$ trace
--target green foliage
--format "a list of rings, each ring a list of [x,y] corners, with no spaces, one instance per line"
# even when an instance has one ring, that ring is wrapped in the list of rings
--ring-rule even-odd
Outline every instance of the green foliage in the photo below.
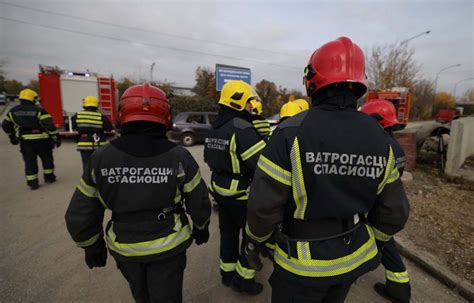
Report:
[[[7,94],[17,95],[23,88],[24,87],[22,82],[15,80],[4,80],[3,85],[3,90],[6,91]]]
[[[214,72],[212,72],[210,68],[202,67],[198,67],[195,73],[195,77],[196,83],[192,90],[196,95],[209,100],[218,101],[219,95],[217,91],[216,93],[216,89],[215,82],[216,82]]]

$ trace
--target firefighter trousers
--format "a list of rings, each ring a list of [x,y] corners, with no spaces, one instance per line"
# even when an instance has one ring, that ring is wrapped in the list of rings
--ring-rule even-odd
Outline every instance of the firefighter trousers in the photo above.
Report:
[[[183,275],[186,264],[186,251],[177,255],[160,260],[149,262],[128,262],[116,261],[119,269],[128,282],[136,303],[175,303],[182,302]]]
[[[84,171],[86,166],[91,156],[94,151],[90,150],[80,150],[81,157],[83,168]]]
[[[24,160],[25,164],[25,173],[28,186],[38,184],[38,170],[37,157],[39,156],[42,162],[43,168],[43,172],[45,180],[54,179],[54,169],[53,148],[53,144],[51,139],[42,139],[38,140],[21,140],[20,146],[20,150]]]
[[[272,303],[288,303],[292,302],[303,303],[343,303],[348,293],[353,282],[346,282],[339,284],[318,286],[313,284],[311,285],[307,285],[300,283],[295,279],[290,280],[289,278],[274,269],[269,281],[272,287]]]
[[[384,245],[381,256],[381,261],[385,269],[386,281],[385,289],[388,295],[392,297],[396,298],[402,302],[408,302],[411,296],[411,289],[410,285],[407,271],[405,266],[400,256],[396,247],[394,239],[392,239]]]
[[[242,232],[242,237],[246,237],[245,229],[247,208],[246,205],[239,204],[235,204],[230,201],[221,201],[217,200],[219,207],[220,250],[220,269],[223,280],[227,280],[227,282],[233,279],[239,285],[246,283],[254,283],[255,270],[251,269],[243,253],[244,246],[243,248],[244,239],[240,240],[240,235]]]

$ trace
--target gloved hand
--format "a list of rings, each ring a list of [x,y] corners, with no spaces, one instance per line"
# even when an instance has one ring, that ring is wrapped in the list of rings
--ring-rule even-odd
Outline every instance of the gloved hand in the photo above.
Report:
[[[104,237],[100,237],[94,244],[90,246],[85,248],[85,259],[87,266],[91,269],[95,267],[103,267],[106,265],[107,255],[107,250],[105,242],[103,238]]]
[[[193,229],[192,234],[196,244],[199,245],[203,244],[207,242],[208,242],[210,235],[208,226],[201,230],[197,228],[194,225]]]
[[[15,137],[17,136],[12,135],[10,137],[9,135],[10,143],[13,145],[17,145],[19,144],[19,140]]]
[[[59,136],[55,136],[51,137],[53,141],[55,147],[58,148],[61,146],[61,140]]]
[[[250,268],[260,271],[263,267],[263,265],[260,258],[260,251],[265,248],[262,246],[265,244],[257,242],[248,237],[246,237],[246,242],[244,248],[244,254],[246,258]]]

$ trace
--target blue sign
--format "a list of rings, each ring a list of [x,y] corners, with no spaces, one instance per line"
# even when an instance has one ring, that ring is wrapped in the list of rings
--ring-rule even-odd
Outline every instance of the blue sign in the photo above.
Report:
[[[230,80],[241,80],[251,85],[251,70],[248,68],[216,64],[215,74],[216,82],[216,91],[220,91],[225,83]]]

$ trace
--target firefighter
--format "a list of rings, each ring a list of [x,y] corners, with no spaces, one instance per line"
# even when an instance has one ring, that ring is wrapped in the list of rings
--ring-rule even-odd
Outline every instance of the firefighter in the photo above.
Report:
[[[187,150],[167,140],[166,131],[170,122],[170,107],[166,96],[162,90],[145,83],[128,88],[121,98],[120,121],[122,128],[122,136],[107,145],[96,150],[92,155],[71,200],[65,216],[68,231],[77,245],[85,250],[85,262],[89,268],[106,266],[107,246],[119,269],[129,284],[134,298],[136,302],[182,302],[183,273],[186,265],[186,250],[194,240],[198,246],[209,240],[210,205],[207,188],[201,177],[198,164]],[[112,210],[111,218],[104,233],[102,226],[105,209]],[[186,212],[191,216],[193,227],[189,223]]]
[[[79,135],[77,145],[77,149],[81,155],[82,163],[84,168],[94,150],[98,149],[98,148],[107,144],[105,136],[105,132],[109,132],[113,130],[113,127],[108,118],[98,111],[99,101],[97,97],[93,96],[88,96],[83,99],[83,106],[84,110],[77,113],[73,116],[72,121],[73,129],[78,131]]]
[[[39,99],[38,93],[30,89],[23,89],[19,95],[20,104],[12,108],[7,114],[2,124],[2,128],[6,132],[10,139],[11,144],[16,145],[20,144],[20,151],[24,159],[27,184],[32,190],[36,190],[39,186],[37,157],[39,156],[42,160],[44,181],[47,183],[52,183],[56,181],[56,177],[54,173],[54,165],[53,150],[54,146],[59,147],[61,142],[51,116],[46,110],[36,105]]]
[[[286,120],[277,127],[260,157],[251,187],[248,208],[246,231],[249,241],[243,249],[252,268],[260,269],[262,265],[258,256],[263,243],[275,233],[276,244],[274,270],[270,280],[272,287],[272,302],[343,302],[353,282],[361,275],[376,268],[380,261],[378,251],[394,234],[402,229],[408,217],[409,206],[394,159],[394,153],[387,135],[376,121],[356,109],[356,100],[366,93],[365,63],[363,51],[347,37],[341,37],[322,46],[313,53],[305,70],[305,86],[312,103],[311,109]]]
[[[289,101],[282,106],[280,110],[279,117],[280,115],[279,123],[281,123],[287,119],[302,112],[308,109],[303,109],[306,108],[298,104],[295,99],[295,101]],[[305,100],[300,99],[304,102]]]
[[[204,159],[212,171],[210,190],[219,207],[220,249],[220,268],[222,283],[226,286],[231,286],[233,290],[254,295],[259,294],[262,290],[262,284],[255,282],[255,270],[249,268],[246,258],[241,252],[240,234],[245,226],[248,196],[247,191],[252,179],[261,150],[265,147],[265,143],[261,138],[259,134],[252,124],[251,101],[256,98],[250,85],[240,80],[233,80],[227,82],[222,89],[219,104],[219,113],[217,118],[213,123],[205,141]],[[245,232],[242,232],[243,238],[245,238]]]
[[[398,302],[410,302],[411,290],[408,273],[396,247],[394,239],[390,239],[385,245],[382,251],[381,261],[385,269],[386,284],[378,282],[374,285],[374,289],[382,296],[388,299]],[[363,105],[360,110],[376,119],[389,135],[394,154],[395,160],[400,176],[402,176],[404,169],[405,154],[401,146],[393,137],[393,128],[400,124],[396,116],[396,111],[395,107],[391,102],[384,100],[374,100]]]
[[[257,100],[251,100],[250,102],[252,107],[251,112],[253,116],[252,121],[252,123],[262,138],[263,140],[267,140],[270,134],[270,125],[269,121],[262,116],[263,110],[261,101]]]

